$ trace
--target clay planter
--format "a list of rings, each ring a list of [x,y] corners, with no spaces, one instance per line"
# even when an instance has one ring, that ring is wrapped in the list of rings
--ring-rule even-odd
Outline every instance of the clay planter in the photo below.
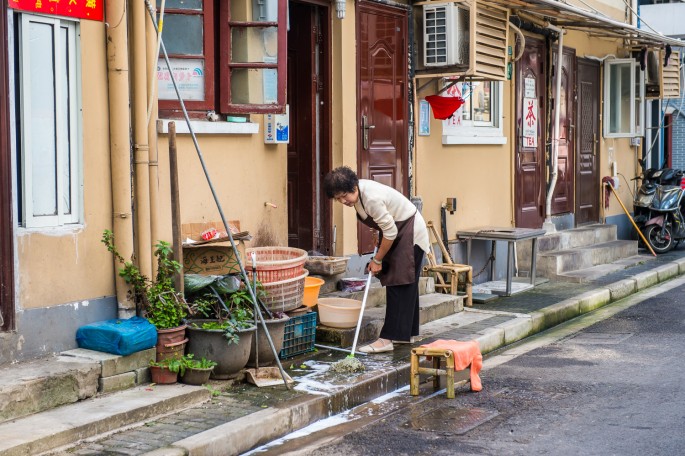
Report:
[[[180,379],[182,383],[192,385],[202,385],[208,382],[211,374],[214,367],[201,369],[197,368],[187,368],[183,374]]]
[[[254,327],[239,331],[239,340],[238,344],[231,343],[225,338],[223,330],[208,330],[194,327],[191,323],[187,328],[189,335],[188,352],[194,354],[196,359],[205,358],[218,362],[210,377],[216,379],[228,379],[235,378],[248,362],[253,334],[256,328]],[[206,322],[211,322],[217,320],[192,320],[200,326]]]
[[[171,372],[168,368],[164,367],[158,367],[150,366],[151,382],[157,384],[172,384],[177,382],[178,378],[178,372]]]
[[[260,323],[257,327],[257,336],[252,339],[250,354],[247,366],[256,367],[256,360],[260,366],[268,366],[274,363],[276,359],[272,351],[268,342],[267,337]],[[286,323],[290,320],[286,314],[282,319],[265,320],[268,331],[276,350],[277,355],[283,347],[285,329]],[[256,345],[258,345],[258,360],[256,357]]]
[[[175,328],[165,329],[158,329],[157,332],[158,338],[156,348],[157,355],[155,360],[159,362],[165,359],[174,358],[180,359],[184,354],[186,344],[189,340],[185,337],[186,331],[186,324]]]

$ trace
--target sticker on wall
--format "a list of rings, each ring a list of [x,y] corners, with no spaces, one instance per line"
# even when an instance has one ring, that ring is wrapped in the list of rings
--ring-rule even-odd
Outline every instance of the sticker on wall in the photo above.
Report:
[[[430,136],[430,106],[427,100],[420,100],[419,107],[419,130],[418,134],[421,136]]]

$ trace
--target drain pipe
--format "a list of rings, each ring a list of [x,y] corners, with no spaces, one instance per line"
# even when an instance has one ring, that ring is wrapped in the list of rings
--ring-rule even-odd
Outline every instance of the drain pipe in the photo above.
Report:
[[[150,210],[150,222],[151,240],[153,244],[162,238],[161,227],[159,217],[159,208],[160,204],[159,191],[159,183],[158,146],[156,124],[158,116],[158,104],[156,98],[157,76],[157,68],[159,53],[159,48],[157,44],[157,32],[151,18],[146,17],[147,53],[147,67],[146,80],[148,81],[147,92],[148,97],[147,130],[149,150],[149,188]],[[157,267],[156,262],[152,261],[153,276],[157,273]]]
[[[547,28],[558,33],[558,46],[557,61],[555,69],[555,78],[556,93],[554,100],[554,135],[552,139],[551,162],[550,182],[546,199],[546,205],[545,220],[543,224],[543,229],[548,233],[555,232],[556,228],[551,219],[551,206],[554,190],[557,182],[558,174],[558,154],[560,131],[559,132],[560,120],[561,82],[562,73],[563,43],[564,30],[551,24],[547,24]]]
[[[128,30],[126,0],[110,0],[105,3],[106,25],[106,49],[107,55],[110,150],[110,156],[112,199],[112,230],[115,235],[115,246],[124,258],[131,258],[134,251],[130,157],[131,151],[130,143],[129,78],[128,53]],[[115,273],[115,286],[119,318],[128,318],[135,315],[135,304],[128,294],[129,287],[120,275]]]

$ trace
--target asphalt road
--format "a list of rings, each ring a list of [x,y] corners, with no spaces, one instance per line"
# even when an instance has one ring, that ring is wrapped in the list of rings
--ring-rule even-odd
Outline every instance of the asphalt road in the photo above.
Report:
[[[489,358],[481,375],[484,389],[474,394],[465,386],[459,388],[456,399],[449,400],[442,394],[429,395],[433,391],[426,388],[418,398],[411,398],[405,390],[384,402],[363,406],[338,419],[340,424],[309,432],[258,454],[323,456],[384,455],[535,455],[685,455],[685,449],[685,294],[685,281],[680,278],[659,295],[657,290],[631,298],[547,332]]]

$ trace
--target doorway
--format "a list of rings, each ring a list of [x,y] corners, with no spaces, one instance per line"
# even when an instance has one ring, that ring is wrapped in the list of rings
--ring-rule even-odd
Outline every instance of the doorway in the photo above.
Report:
[[[526,36],[524,56],[517,62],[516,73],[516,126],[515,195],[515,219],[516,227],[529,228],[540,228],[544,220],[546,190],[545,169],[545,149],[546,139],[545,130],[546,96],[546,47],[544,41]]]
[[[331,145],[330,38],[329,26],[331,22],[329,2],[301,2],[291,1],[289,5],[288,58],[288,83],[287,100],[290,111],[290,139],[287,150],[288,245],[309,251],[314,250],[326,255],[332,255],[331,202],[323,195],[321,186],[323,177],[331,168]]]
[[[577,135],[576,197],[575,212],[576,226],[599,222],[600,193],[598,169],[598,151],[600,134],[599,127],[600,73],[599,62],[581,58],[577,62],[578,67],[577,78],[577,111],[576,115]]]
[[[358,174],[360,178],[374,180],[394,188],[408,196],[408,90],[407,77],[408,9],[360,0],[357,9],[357,16],[358,120]],[[373,234],[370,228],[358,224],[358,242],[360,254],[373,252]]]
[[[574,211],[574,174],[575,117],[574,112],[575,104],[576,50],[565,46],[562,51],[561,85],[559,135],[557,173],[557,181],[553,193],[551,208],[553,216]],[[553,64],[556,65],[558,51],[553,51]],[[555,94],[556,86],[556,75],[551,82],[554,88],[552,93]],[[556,136],[552,124],[552,139]],[[553,120],[555,114],[552,107],[551,114]]]

